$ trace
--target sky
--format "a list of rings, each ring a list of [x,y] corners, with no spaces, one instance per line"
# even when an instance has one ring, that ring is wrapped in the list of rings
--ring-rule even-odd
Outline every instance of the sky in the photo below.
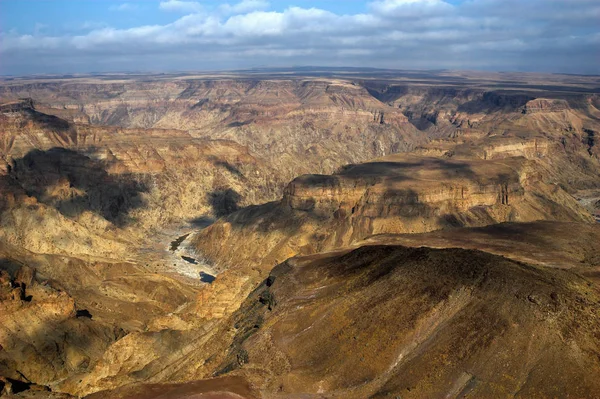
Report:
[[[546,72],[588,74],[600,74],[600,0],[241,0],[223,1],[201,0],[0,0],[0,75],[53,74],[103,72],[159,72],[229,70],[267,67],[322,66],[373,67],[400,69],[441,69]]]

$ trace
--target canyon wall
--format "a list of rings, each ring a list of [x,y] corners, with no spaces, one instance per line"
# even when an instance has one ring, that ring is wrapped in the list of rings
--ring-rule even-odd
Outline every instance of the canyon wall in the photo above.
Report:
[[[597,235],[590,210],[597,210],[599,114],[597,95],[582,91],[503,88],[488,84],[410,84],[382,79],[293,77],[265,78],[225,75],[209,77],[93,77],[5,81],[0,84],[0,267],[0,316],[7,321],[0,331],[0,385],[7,379],[77,396],[143,383],[179,383],[231,373],[270,396],[327,390],[340,397],[431,396],[447,387],[484,396],[499,386],[531,394],[551,392],[540,376],[549,375],[563,388],[583,375],[575,393],[584,397],[598,391],[592,377],[598,340],[590,310],[596,303]],[[521,369],[502,363],[494,354],[516,347],[506,340],[518,339],[534,360]],[[479,249],[536,265],[532,266],[470,251],[401,248],[398,244]],[[439,366],[436,358],[456,359],[435,382],[422,372]],[[168,245],[183,240],[193,267]],[[212,285],[198,276],[197,263],[217,276]],[[419,370],[423,384],[404,378],[407,369]],[[559,362],[566,362],[574,373],[559,376]],[[570,268],[586,278],[545,268]],[[586,190],[585,209],[573,198]],[[380,293],[392,293],[404,306],[383,298]],[[438,330],[462,339],[444,342]],[[326,373],[331,361],[339,366],[339,373]],[[541,337],[535,344],[521,338],[532,334]],[[510,373],[510,378],[497,377],[499,371]]]
[[[444,228],[488,225],[497,223],[548,220],[589,222],[594,219],[577,201],[558,186],[544,182],[545,178],[535,163],[524,158],[509,158],[498,161],[462,161],[450,159],[428,158],[411,155],[395,155],[362,164],[347,166],[337,174],[329,176],[311,175],[299,177],[289,184],[281,201],[245,209],[217,222],[194,237],[193,242],[197,249],[224,271],[210,289],[214,295],[203,299],[197,310],[202,315],[219,316],[235,310],[240,297],[244,297],[272,266],[292,256],[316,253],[350,245],[374,234],[391,233],[420,233]],[[221,284],[240,287],[235,292],[224,290]]]
[[[315,79],[274,81],[245,79],[183,80],[143,82],[130,81],[116,82],[97,81],[81,83],[66,82],[4,85],[0,87],[0,97],[7,101],[25,97],[33,97],[37,107],[44,112],[75,122],[87,121],[91,124],[117,126],[128,128],[155,128],[184,130],[194,137],[233,140],[249,148],[251,152],[270,162],[286,181],[302,173],[330,173],[343,164],[357,162],[395,152],[410,150],[417,144],[426,142],[426,137],[418,132],[398,109],[382,103],[370,95],[364,87],[347,81]]]

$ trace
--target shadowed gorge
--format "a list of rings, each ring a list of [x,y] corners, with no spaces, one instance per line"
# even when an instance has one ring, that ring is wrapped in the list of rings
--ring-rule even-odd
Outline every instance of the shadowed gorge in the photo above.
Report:
[[[233,398],[538,398],[599,396],[600,350],[600,218],[600,112],[596,76],[437,71],[349,70],[299,68],[187,74],[49,76],[0,78],[0,396],[10,398]]]
[[[62,148],[53,148],[47,151],[33,150],[20,159],[13,159],[10,172],[7,177],[12,180],[14,184],[21,186],[28,196],[35,198],[37,201],[54,207],[67,217],[74,217],[86,211],[90,211],[96,213],[117,226],[121,226],[127,223],[127,217],[131,209],[139,208],[145,206],[140,193],[149,191],[142,182],[130,175],[110,176],[102,162],[75,151]]]

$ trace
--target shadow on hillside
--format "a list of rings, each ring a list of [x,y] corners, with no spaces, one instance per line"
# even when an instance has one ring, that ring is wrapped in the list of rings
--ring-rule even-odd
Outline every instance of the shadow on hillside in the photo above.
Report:
[[[521,93],[504,93],[491,91],[483,93],[482,98],[477,98],[459,105],[457,109],[458,112],[479,113],[488,113],[501,111],[504,112],[515,112],[532,100],[536,97]]]
[[[209,156],[208,158],[216,168],[222,168],[226,170],[233,175],[241,179],[246,179],[246,178],[242,171],[235,165],[227,161],[220,159],[217,157],[213,156]]]
[[[236,191],[230,188],[224,189],[218,189],[208,194],[208,201],[213,210],[214,215],[218,218],[228,215],[240,209],[239,203],[242,198],[240,194]]]
[[[489,238],[490,241],[497,240],[502,240],[519,242],[524,243],[526,242],[541,248],[545,248],[549,250],[556,247],[551,238],[558,236],[552,232],[555,225],[551,222],[542,221],[533,223],[503,223],[485,226],[472,230]]]
[[[36,198],[38,202],[55,207],[59,212],[68,217],[76,217],[87,211],[95,213],[119,227],[127,225],[131,220],[128,215],[130,211],[145,206],[141,193],[148,191],[147,185],[139,180],[139,176],[128,174],[110,174],[107,170],[108,164],[101,160],[94,159],[83,153],[65,148],[53,148],[46,151],[32,150],[22,158],[14,160],[7,177],[13,186],[19,186],[28,196]]]
[[[39,123],[44,130],[46,130],[63,133],[64,135],[68,135],[72,138],[77,135],[76,131],[71,124],[67,121],[56,116],[47,114],[31,109],[27,111],[35,122]]]
[[[470,163],[439,158],[424,158],[416,162],[398,162],[388,161],[346,165],[339,170],[338,174],[345,177],[360,178],[376,177],[381,178],[385,177],[391,182],[396,182],[414,179],[413,173],[420,169],[428,169],[439,170],[441,179],[463,178],[473,180],[477,180],[477,175],[473,170]],[[335,175],[327,177],[331,179],[335,179]]]
[[[232,174],[242,179],[246,179],[243,173],[237,167],[226,161],[214,161],[213,164],[217,167],[221,167],[225,169]]]
[[[17,272],[23,265],[23,264],[13,259],[2,257],[0,257],[0,270],[6,271],[10,276],[14,277]]]
[[[188,220],[188,222],[192,227],[196,228],[203,229],[209,226],[214,223],[215,219],[207,216],[202,216]]]

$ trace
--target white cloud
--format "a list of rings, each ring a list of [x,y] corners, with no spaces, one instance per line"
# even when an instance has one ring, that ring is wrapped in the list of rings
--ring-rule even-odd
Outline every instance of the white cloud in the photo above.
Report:
[[[129,3],[122,3],[122,4],[110,6],[109,9],[111,11],[132,11],[137,9],[137,5]]]
[[[370,9],[376,14],[385,16],[426,17],[433,13],[445,13],[452,12],[453,6],[450,4],[442,0],[378,0],[370,3]]]
[[[236,4],[232,5],[228,4],[224,4],[219,7],[220,11],[225,14],[238,14],[245,13],[253,11],[263,11],[269,8],[270,4],[268,1],[262,0],[243,0]]]
[[[160,2],[159,7],[161,10],[179,12],[198,12],[203,9],[202,5],[198,2],[192,1],[170,0]]]
[[[600,53],[600,29],[597,24],[598,3],[588,0],[471,0],[453,5],[441,0],[379,0],[369,3],[366,13],[344,15],[317,8],[290,7],[282,11],[268,11],[268,2],[258,0],[247,0],[210,9],[194,1],[169,0],[160,3],[161,10],[184,13],[171,22],[160,25],[142,25],[124,29],[90,25],[88,32],[53,37],[41,29],[28,36],[12,31],[0,34],[0,54],[4,68],[18,69],[27,64],[32,70],[50,65],[87,65],[96,71],[98,63],[105,63],[108,69],[139,69],[142,60],[153,68],[157,61],[171,69],[192,69],[291,64],[337,64],[407,68],[474,68],[491,65],[498,69],[541,70],[558,70],[570,72],[600,72],[600,66],[594,58]],[[506,2],[520,3],[520,13],[506,13]]]
[[[226,32],[233,35],[245,37],[252,36],[275,35],[281,35],[285,27],[285,17],[284,13],[256,11],[245,15],[237,15],[230,18],[222,25],[222,29]]]

